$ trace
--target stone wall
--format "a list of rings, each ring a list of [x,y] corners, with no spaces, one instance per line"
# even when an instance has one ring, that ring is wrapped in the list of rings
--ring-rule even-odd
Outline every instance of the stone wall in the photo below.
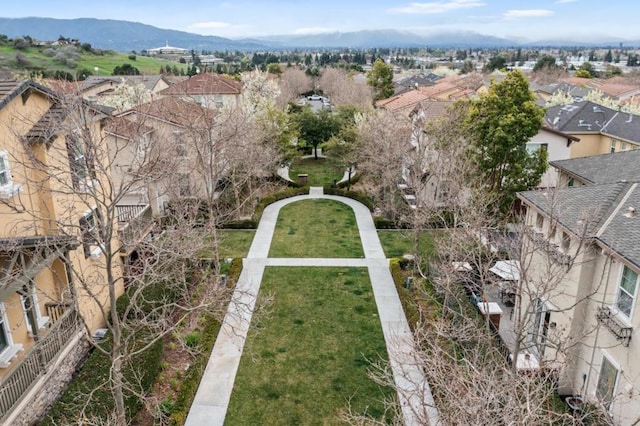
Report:
[[[49,366],[49,371],[44,377],[40,378],[38,385],[31,391],[19,405],[8,419],[11,425],[18,426],[28,426],[36,424],[45,417],[49,410],[61,395],[73,377],[74,373],[81,363],[85,360],[90,348],[90,343],[85,339],[84,334],[80,337],[75,339],[76,341],[70,348],[66,350],[58,360]]]

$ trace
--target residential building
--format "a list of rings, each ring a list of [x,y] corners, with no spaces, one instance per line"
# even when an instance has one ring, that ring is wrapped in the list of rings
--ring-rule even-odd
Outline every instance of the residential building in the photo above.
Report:
[[[184,81],[173,85],[159,92],[160,96],[168,96],[179,97],[187,101],[190,101],[209,108],[221,108],[225,106],[233,107],[240,104],[242,89],[242,83],[220,75],[212,73],[205,73],[195,75]]]
[[[539,359],[541,366],[559,371],[559,393],[567,395],[577,395],[602,408],[617,426],[636,424],[640,414],[640,367],[636,361],[640,356],[640,342],[633,337],[640,326],[640,305],[638,298],[640,267],[640,189],[639,184],[640,156],[637,151],[632,151],[559,161],[552,164],[558,167],[562,189],[523,192],[518,196],[527,209],[525,234],[532,252],[525,273],[528,291],[520,293],[519,309],[530,314],[528,337],[529,348]],[[551,269],[556,274],[557,284],[549,287]]]
[[[122,200],[133,205],[149,205],[154,215],[162,214],[164,207],[172,198],[194,196],[204,197],[208,193],[214,193],[216,182],[209,182],[205,176],[211,176],[202,169],[208,161],[204,152],[206,138],[211,137],[216,111],[179,97],[167,96],[138,106],[118,114],[106,130],[107,142],[112,158],[114,182],[127,193],[122,195]],[[144,179],[140,178],[140,167],[135,165],[141,162],[135,158],[145,158],[143,166],[152,168],[143,171]]]
[[[590,156],[613,152],[631,150],[640,148],[640,117],[632,114],[614,110],[589,101],[582,101],[570,104],[551,107],[547,110],[544,120],[549,128],[580,138],[580,143],[571,145],[570,158]]]
[[[570,158],[571,146],[581,140],[577,137],[543,126],[538,133],[527,142],[526,147],[530,152],[540,149],[547,151],[548,161],[553,161],[562,160]],[[548,188],[557,186],[557,173],[554,169],[550,167],[541,178],[540,187]]]
[[[31,81],[0,81],[0,421],[4,424],[32,424],[45,407],[57,397],[88,350],[87,331],[91,332],[106,324],[102,309],[109,306],[104,234],[98,232],[97,227],[105,218],[98,200],[108,173],[104,156],[100,155],[104,111],[83,101],[62,98],[52,91]],[[115,292],[120,295],[124,288],[116,283]],[[117,283],[120,272],[118,268],[112,271]],[[108,242],[115,248],[118,244],[115,239]]]

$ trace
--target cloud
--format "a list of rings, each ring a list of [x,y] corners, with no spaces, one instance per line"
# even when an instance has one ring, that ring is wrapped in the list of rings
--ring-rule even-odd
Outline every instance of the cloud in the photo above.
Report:
[[[294,29],[293,33],[297,35],[307,35],[312,34],[329,33],[333,33],[339,31],[334,28],[324,27],[306,27],[302,28]]]
[[[540,9],[530,9],[528,10],[509,10],[503,14],[503,18],[507,20],[536,17],[544,17],[553,15],[555,12],[550,10]]]
[[[555,3],[558,4],[563,4],[577,2],[577,0],[556,0]]]
[[[232,27],[232,24],[224,22],[212,21],[208,21],[210,22],[202,22],[196,23],[189,25],[190,28],[197,29],[215,29],[228,28]]]
[[[437,2],[421,3],[415,2],[403,7],[389,9],[388,12],[395,14],[438,14],[460,9],[465,9],[486,6],[485,2],[474,0],[453,0],[446,2]]]

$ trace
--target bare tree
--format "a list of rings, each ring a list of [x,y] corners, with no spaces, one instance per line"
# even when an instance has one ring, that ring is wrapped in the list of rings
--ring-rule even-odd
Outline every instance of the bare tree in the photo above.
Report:
[[[312,79],[303,71],[296,67],[287,67],[280,78],[280,88],[281,92],[277,101],[278,105],[284,106],[291,102],[295,101],[300,95],[312,91],[314,88]]]
[[[323,71],[319,81],[319,87],[327,97],[331,99],[332,104],[336,106],[345,105],[354,105],[362,109],[367,109],[372,107],[373,103],[373,94],[371,88],[367,83],[366,78],[362,75],[356,75],[350,74],[343,70],[335,68],[325,68]]]

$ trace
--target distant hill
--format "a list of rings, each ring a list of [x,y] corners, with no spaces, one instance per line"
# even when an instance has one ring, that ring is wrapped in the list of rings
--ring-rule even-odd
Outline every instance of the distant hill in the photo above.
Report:
[[[0,33],[13,38],[27,36],[40,40],[57,40],[61,35],[67,38],[77,39],[84,43],[89,43],[95,48],[115,50],[121,52],[140,51],[163,46],[167,43],[172,46],[198,50],[272,50],[292,48],[340,48],[344,47],[359,48],[382,47],[442,47],[461,48],[527,46],[593,46],[597,43],[586,43],[562,41],[523,42],[464,31],[435,33],[430,35],[420,35],[409,32],[394,30],[369,30],[352,32],[304,35],[283,35],[235,40],[214,36],[206,36],[180,31],[163,29],[141,23],[118,20],[105,20],[89,18],[71,19],[31,18],[0,18]],[[620,41],[596,44],[600,46],[617,45]],[[639,43],[623,41],[625,45],[636,45]]]
[[[331,48],[344,47],[359,48],[382,47],[421,47],[425,46],[434,47],[502,47],[518,45],[515,41],[480,34],[473,32],[446,32],[424,36],[409,32],[393,30],[367,30],[354,32],[305,35],[283,35],[258,38],[263,42],[277,42],[290,47],[308,48],[313,47],[327,47]]]
[[[259,44],[254,41],[237,41],[215,36],[204,36],[180,31],[163,29],[140,23],[117,20],[105,20],[89,18],[71,19],[59,19],[31,17],[27,18],[0,18],[0,34],[4,34],[12,38],[28,36],[38,40],[57,40],[61,35],[67,38],[77,39],[82,42],[89,43],[95,48],[116,50],[122,52],[139,51],[164,46],[167,42],[172,46],[189,49],[226,50],[247,50],[264,49],[268,46]]]

